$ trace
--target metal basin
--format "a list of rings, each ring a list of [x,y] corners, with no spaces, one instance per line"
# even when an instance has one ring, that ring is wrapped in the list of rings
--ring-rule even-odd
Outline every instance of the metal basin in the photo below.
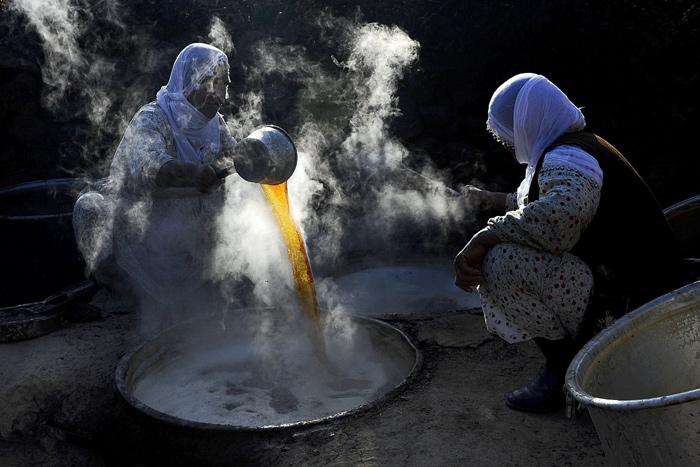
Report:
[[[182,324],[167,330],[123,357],[116,370],[117,387],[123,399],[150,421],[127,424],[152,427],[136,437],[146,437],[150,448],[140,452],[148,460],[154,450],[168,453],[167,463],[180,464],[230,465],[233,458],[241,462],[263,462],[271,446],[320,424],[330,423],[380,404],[402,389],[420,368],[422,356],[406,335],[395,327],[376,320],[349,316],[328,318],[323,326],[329,365],[324,365],[317,357],[303,329],[283,318],[280,310],[258,310]],[[159,456],[158,463],[167,460]]]
[[[700,194],[696,196],[686,199],[664,209],[664,213],[673,231],[678,246],[683,254],[688,257],[696,258],[700,258]]]
[[[432,316],[438,313],[480,308],[479,294],[465,292],[454,285],[454,272],[451,258],[425,256],[421,257],[387,261],[364,258],[347,264],[318,281],[318,287],[320,299],[326,308],[338,308],[352,311],[360,315],[383,319],[402,318],[418,318]]]
[[[608,461],[611,465],[676,466],[700,465],[700,325],[700,282],[696,282],[649,302],[621,319],[594,338],[578,353],[568,369],[566,387],[575,399],[587,407],[603,446]]]
[[[84,265],[77,249],[71,221],[74,202],[80,189],[85,186],[87,180],[70,178],[45,180],[28,182],[0,189],[0,227],[4,241],[0,251],[3,261],[3,280],[0,286],[0,307],[38,301],[84,278]]]
[[[677,246],[681,254],[685,255],[685,262],[691,276],[695,279],[700,279],[700,195],[696,195],[664,209],[664,213],[674,234]]]

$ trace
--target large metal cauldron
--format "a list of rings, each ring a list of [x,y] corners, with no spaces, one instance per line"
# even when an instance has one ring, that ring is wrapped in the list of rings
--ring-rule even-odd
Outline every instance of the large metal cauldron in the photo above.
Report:
[[[685,262],[692,277],[696,279],[700,279],[700,195],[695,196],[679,202],[665,209],[664,213],[674,234],[676,243],[680,252],[685,258]]]
[[[83,264],[76,247],[72,225],[73,205],[78,193],[86,182],[81,179],[53,179],[25,183],[0,189],[0,226],[3,279],[0,285],[0,307],[41,300],[65,287],[83,279]]]
[[[611,465],[660,466],[681,466],[700,465],[700,282],[696,282],[653,300],[622,318],[590,341],[577,355],[570,365],[566,380],[567,389],[577,401],[586,405],[596,428],[608,461]]]
[[[175,415],[162,408],[183,392],[178,388],[179,382],[164,391],[161,400],[148,400],[142,387],[152,376],[166,374],[169,368],[184,368],[192,361],[204,361],[199,357],[189,358],[193,355],[222,355],[221,349],[237,348],[243,351],[237,357],[232,350],[230,360],[225,352],[221,361],[209,363],[195,372],[202,385],[191,393],[209,398],[217,389],[206,379],[215,372],[229,371],[224,367],[246,364],[239,359],[251,357],[251,374],[260,369],[259,362],[253,359],[256,351],[249,350],[268,343],[266,339],[250,334],[251,324],[256,320],[274,336],[276,325],[275,318],[260,320],[249,312],[247,317],[237,314],[227,316],[223,322],[220,316],[182,324],[165,331],[123,357],[116,371],[116,382],[120,395],[131,407],[124,412],[118,445],[110,455],[119,458],[120,462],[168,465],[238,465],[274,463],[282,444],[299,437],[314,436],[320,427],[341,423],[341,419],[378,406],[403,389],[419,370],[422,360],[420,353],[405,334],[393,326],[377,320],[357,317],[349,317],[353,325],[370,337],[368,343],[390,362],[387,370],[392,374],[376,398],[342,411],[306,419],[254,425],[248,420],[239,423],[236,414],[229,420],[217,418],[210,423],[193,412],[185,417]],[[241,394],[240,386],[226,382],[224,389],[234,398]],[[297,335],[289,343],[304,339],[303,335]],[[292,386],[273,389],[289,392]],[[358,357],[357,366],[368,364]],[[266,314],[269,310],[252,313]],[[313,366],[319,362],[309,361]]]

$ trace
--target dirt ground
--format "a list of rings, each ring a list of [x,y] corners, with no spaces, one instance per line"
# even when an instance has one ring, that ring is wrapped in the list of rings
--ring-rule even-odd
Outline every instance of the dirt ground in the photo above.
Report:
[[[423,352],[424,364],[416,379],[400,394],[379,407],[341,421],[289,436],[284,442],[261,448],[260,463],[268,465],[477,465],[490,466],[529,465],[586,466],[604,464],[604,456],[592,423],[586,415],[571,422],[563,412],[544,415],[525,414],[509,410],[503,403],[503,394],[529,380],[541,363],[541,357],[533,344],[508,345],[485,332],[481,315],[476,311],[446,313],[423,319],[405,319],[391,322],[408,333]],[[139,341],[137,312],[119,314],[113,304],[105,307],[104,320],[69,325],[51,334],[28,341],[0,345],[0,466],[120,465],[102,447],[119,442],[113,429],[124,416],[113,380],[114,371],[119,358]],[[138,462],[131,465],[147,466],[153,464]]]

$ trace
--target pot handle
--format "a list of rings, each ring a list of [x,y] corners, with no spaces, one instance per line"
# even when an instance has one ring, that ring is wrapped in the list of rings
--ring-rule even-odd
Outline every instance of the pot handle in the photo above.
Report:
[[[576,422],[583,412],[585,408],[584,404],[581,403],[575,399],[573,395],[565,385],[564,388],[566,405],[565,408],[566,417],[572,422]]]

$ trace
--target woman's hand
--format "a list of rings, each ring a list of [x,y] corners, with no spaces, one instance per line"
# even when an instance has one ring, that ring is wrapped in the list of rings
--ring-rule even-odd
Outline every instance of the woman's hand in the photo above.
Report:
[[[481,281],[481,265],[484,257],[490,248],[500,242],[497,236],[491,232],[488,228],[485,228],[475,234],[461,251],[457,255],[454,260],[455,274],[455,284],[462,289],[469,292]]]
[[[212,165],[201,165],[173,160],[164,164],[157,173],[156,180],[156,184],[160,187],[166,188],[173,187],[193,187],[198,189],[202,193],[206,193],[211,191],[221,185],[225,180],[218,177],[215,169]]]
[[[202,193],[207,193],[211,191],[219,186],[224,182],[224,178],[219,178],[216,171],[212,165],[205,165],[199,167],[199,172],[197,176],[197,183],[196,188]]]

